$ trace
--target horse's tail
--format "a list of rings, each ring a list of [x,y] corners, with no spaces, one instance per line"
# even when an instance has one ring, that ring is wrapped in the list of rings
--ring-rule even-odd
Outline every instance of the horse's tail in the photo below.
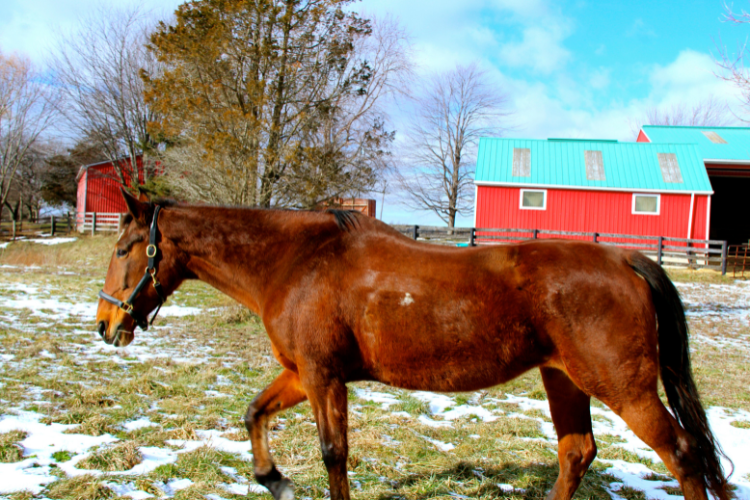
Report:
[[[661,377],[670,408],[680,425],[694,438],[697,449],[695,455],[709,491],[717,498],[722,500],[731,498],[721,462],[721,457],[727,458],[711,431],[692,376],[688,340],[688,330],[683,306],[677,289],[660,266],[645,256],[637,252],[631,254],[628,260],[631,266],[650,286],[658,322],[658,340]]]

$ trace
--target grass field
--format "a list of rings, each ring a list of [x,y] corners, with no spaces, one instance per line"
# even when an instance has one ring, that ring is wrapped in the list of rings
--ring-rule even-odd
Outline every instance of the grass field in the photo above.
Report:
[[[17,242],[0,249],[0,499],[24,500],[34,498],[97,500],[117,497],[195,499],[272,498],[253,481],[250,445],[241,420],[249,401],[280,372],[259,319],[202,283],[188,283],[169,300],[154,328],[138,333],[132,345],[119,350],[104,344],[94,331],[95,296],[102,285],[114,238],[98,235],[56,245]],[[404,391],[372,383],[350,384],[350,478],[354,499],[496,498],[543,499],[557,476],[556,440],[540,378],[536,370],[503,386],[475,393],[443,394]],[[715,431],[736,465],[732,481],[739,498],[750,499],[750,283],[728,279],[709,272],[674,272],[691,321],[694,374]],[[656,455],[634,436],[617,416],[595,400],[592,410],[599,453],[575,498],[679,498],[679,488]],[[308,403],[283,412],[272,424],[271,447],[280,469],[294,480],[298,498],[326,498],[327,480]]]

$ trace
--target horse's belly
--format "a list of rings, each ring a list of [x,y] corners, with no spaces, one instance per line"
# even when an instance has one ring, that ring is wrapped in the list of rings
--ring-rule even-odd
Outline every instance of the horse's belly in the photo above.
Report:
[[[403,293],[380,292],[368,305],[356,333],[368,373],[375,379],[391,385],[412,389],[444,391],[467,391],[496,385],[511,379],[541,363],[549,353],[541,345],[535,331],[521,310],[503,312],[495,310],[481,300],[462,298],[440,303],[425,300],[420,304],[421,297]]]

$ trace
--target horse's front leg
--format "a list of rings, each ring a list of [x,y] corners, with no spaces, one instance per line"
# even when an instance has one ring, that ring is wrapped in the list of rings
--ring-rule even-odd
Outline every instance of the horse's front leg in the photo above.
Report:
[[[268,422],[273,415],[285,409],[304,401],[307,397],[305,392],[302,388],[297,374],[289,370],[285,370],[264,390],[249,405],[245,418],[245,424],[250,436],[253,454],[254,470],[257,481],[271,492],[276,500],[293,500],[294,496],[291,482],[282,476],[276,468],[270,454],[268,443]]]
[[[347,433],[348,420],[347,415],[347,389],[343,380],[321,376],[321,370],[315,370],[314,376],[309,380],[303,379],[304,386],[309,398],[315,417],[320,440],[323,460],[329,475],[330,496],[331,500],[349,500],[350,496],[347,469],[348,446]]]

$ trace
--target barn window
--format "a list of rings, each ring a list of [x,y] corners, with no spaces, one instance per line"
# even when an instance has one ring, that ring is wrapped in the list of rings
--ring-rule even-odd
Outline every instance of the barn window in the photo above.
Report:
[[[515,177],[530,177],[530,149],[526,148],[514,148],[513,153],[512,175]]]
[[[546,210],[546,190],[542,190],[520,189],[520,209]]]
[[[660,195],[656,194],[643,194],[633,193],[632,209],[632,213],[635,214],[656,215],[660,215]]]
[[[683,183],[683,180],[678,162],[675,153],[658,153],[658,162],[661,169],[663,179],[665,183]]]
[[[603,166],[602,151],[592,150],[585,150],[584,152],[585,158],[587,180],[602,181],[606,180]]]
[[[727,144],[727,141],[726,141],[720,136],[715,132],[711,131],[702,131],[702,132],[712,143],[719,144]]]

